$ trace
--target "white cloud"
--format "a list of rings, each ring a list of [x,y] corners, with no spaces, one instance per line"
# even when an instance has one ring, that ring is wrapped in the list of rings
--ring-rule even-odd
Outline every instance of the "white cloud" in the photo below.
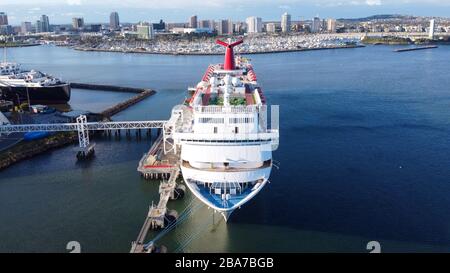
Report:
[[[77,6],[82,5],[82,1],[80,0],[67,0],[67,4],[73,6]]]
[[[366,4],[370,6],[378,6],[382,4],[381,1],[382,0],[366,0]]]

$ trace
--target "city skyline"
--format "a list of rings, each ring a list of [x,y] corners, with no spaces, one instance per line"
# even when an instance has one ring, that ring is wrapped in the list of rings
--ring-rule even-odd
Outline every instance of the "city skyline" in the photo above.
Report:
[[[265,21],[280,20],[280,16],[285,12],[291,13],[293,21],[311,19],[317,15],[323,18],[329,17],[336,18],[356,18],[379,14],[404,14],[420,16],[449,16],[445,8],[450,8],[450,0],[439,1],[433,0],[413,0],[398,2],[390,0],[373,0],[333,1],[329,0],[313,1],[309,0],[261,1],[238,1],[234,0],[228,1],[209,1],[205,3],[201,1],[192,1],[170,0],[160,3],[152,0],[148,1],[139,0],[119,1],[109,1],[107,6],[102,1],[68,0],[43,0],[38,4],[29,0],[2,0],[2,10],[8,14],[9,23],[13,25],[19,25],[23,22],[28,21],[34,22],[40,18],[42,14],[49,15],[53,24],[70,24],[72,17],[83,17],[86,22],[99,23],[105,23],[109,21],[110,13],[114,10],[120,13],[121,22],[130,22],[147,21],[156,22],[161,18],[170,22],[186,22],[194,14],[198,15],[198,20],[207,19],[227,19],[243,21],[248,17],[253,16],[261,17]]]

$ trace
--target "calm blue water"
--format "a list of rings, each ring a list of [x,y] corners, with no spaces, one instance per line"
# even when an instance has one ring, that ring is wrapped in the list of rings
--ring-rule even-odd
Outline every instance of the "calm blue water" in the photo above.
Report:
[[[280,105],[281,127],[280,147],[273,157],[280,162],[280,170],[273,170],[270,184],[255,198],[235,213],[227,225],[222,221],[204,231],[200,227],[212,219],[211,211],[202,208],[182,226],[161,240],[173,251],[192,234],[203,232],[184,250],[192,252],[244,252],[248,251],[319,252],[366,252],[367,241],[378,240],[384,251],[450,251],[450,245],[450,89],[450,47],[444,46],[433,50],[393,53],[394,47],[373,46],[365,48],[250,56],[269,103]],[[89,163],[77,164],[73,147],[62,148],[17,164],[0,173],[0,251],[13,252],[64,252],[67,241],[78,240],[85,252],[127,252],[138,233],[151,201],[156,200],[158,183],[141,180],[135,168],[142,154],[150,147],[151,140],[133,141],[117,140],[97,139],[96,158]],[[115,120],[161,119],[169,116],[171,107],[184,99],[187,86],[196,84],[209,63],[220,62],[221,56],[196,57],[79,52],[64,48],[42,46],[10,50],[8,55],[25,66],[39,69],[72,81],[155,88],[157,94],[115,116]],[[76,109],[106,107],[127,96],[75,90],[71,106]],[[184,200],[170,203],[170,207],[181,211],[192,198],[189,193]]]

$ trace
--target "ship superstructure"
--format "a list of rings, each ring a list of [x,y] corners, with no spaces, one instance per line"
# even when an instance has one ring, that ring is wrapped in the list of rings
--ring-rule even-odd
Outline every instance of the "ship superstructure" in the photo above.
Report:
[[[234,57],[233,48],[242,43],[242,40],[229,44],[219,40],[216,42],[226,48],[224,64],[209,65],[202,79],[197,85],[194,93],[185,107],[177,107],[173,111],[179,111],[183,121],[173,134],[174,143],[181,146],[181,161],[180,165],[185,182],[195,196],[210,207],[222,214],[227,220],[231,213],[255,196],[267,184],[272,168],[272,151],[277,149],[279,141],[279,134],[278,129],[268,129],[267,120],[267,105],[262,89],[258,86],[256,74],[248,60],[240,56]]]

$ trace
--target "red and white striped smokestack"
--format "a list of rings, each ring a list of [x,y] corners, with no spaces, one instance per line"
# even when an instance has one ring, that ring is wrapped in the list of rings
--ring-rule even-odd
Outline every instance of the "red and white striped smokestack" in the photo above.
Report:
[[[216,43],[225,47],[226,47],[226,49],[224,61],[224,70],[235,70],[234,54],[233,49],[236,46],[244,42],[242,41],[244,40],[240,40],[230,44],[222,41],[221,40],[217,40]]]

